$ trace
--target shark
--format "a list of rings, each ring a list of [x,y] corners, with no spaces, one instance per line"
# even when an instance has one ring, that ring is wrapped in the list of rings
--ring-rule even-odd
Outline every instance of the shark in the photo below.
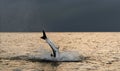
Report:
[[[54,44],[54,42],[49,39],[46,34],[44,30],[42,31],[43,35],[41,38],[47,42],[51,48],[53,53],[49,55],[51,55],[51,57],[58,58],[59,58],[60,54],[59,51],[59,47]]]

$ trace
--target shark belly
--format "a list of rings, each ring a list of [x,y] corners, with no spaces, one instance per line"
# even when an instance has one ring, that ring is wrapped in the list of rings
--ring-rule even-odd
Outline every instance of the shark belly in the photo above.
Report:
[[[59,50],[55,44],[49,39],[47,37],[46,41],[52,49],[53,53],[53,55],[55,58],[59,58],[59,54],[60,56],[59,51]]]

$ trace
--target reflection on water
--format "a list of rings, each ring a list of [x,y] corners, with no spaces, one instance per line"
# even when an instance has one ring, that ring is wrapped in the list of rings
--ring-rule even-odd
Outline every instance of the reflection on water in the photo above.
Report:
[[[79,69],[79,63],[82,63],[80,62],[75,62],[77,58],[81,59],[81,57],[79,57],[79,54],[75,52],[73,54],[72,50],[71,52],[67,51],[69,52],[65,51],[67,52],[61,52],[61,56],[64,55],[63,58],[64,59],[66,59],[67,56],[68,61],[66,62],[62,61],[64,62],[55,62],[53,59],[52,62],[48,61],[50,62],[46,61],[41,61],[44,60],[43,56],[48,56],[48,59],[51,59],[49,58],[50,54],[48,49],[48,51],[43,48],[39,47],[41,48],[39,48],[36,50],[32,52],[28,53],[24,55],[15,54],[11,55],[13,54],[10,55],[6,54],[8,55],[4,55],[6,56],[2,58],[1,56],[1,59],[3,59],[2,64],[1,66],[5,67],[9,69],[9,68],[11,69],[7,71],[13,70],[11,71],[19,71],[17,70],[22,71],[62,71],[60,70],[64,71],[68,71],[73,70],[71,71],[76,71],[76,69]],[[74,56],[78,55],[77,56],[77,57]],[[72,57],[72,61],[71,59]],[[2,71],[4,71],[3,69]]]
[[[58,68],[61,63],[59,62],[43,62],[39,64],[43,65],[42,66],[42,70],[45,71],[57,71]]]
[[[42,65],[40,69],[41,70],[42,68],[42,71],[73,71],[86,70],[86,68],[84,68],[84,64],[80,62],[43,62],[39,64]],[[81,66],[81,70],[80,68]]]

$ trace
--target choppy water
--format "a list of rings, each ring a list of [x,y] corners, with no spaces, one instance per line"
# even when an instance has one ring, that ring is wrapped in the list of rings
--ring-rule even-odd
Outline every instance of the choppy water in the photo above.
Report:
[[[53,57],[52,58],[51,53],[53,53],[46,50],[42,47],[39,48],[39,49],[35,51],[28,54],[22,55],[16,55],[18,54],[9,56],[6,58],[15,59],[27,60],[36,61],[40,61],[40,62],[42,61],[47,62],[45,61],[50,62],[79,62],[84,60],[86,58],[80,54],[76,51],[70,51],[60,52],[58,57]]]
[[[76,70],[76,67],[77,66],[79,66],[75,64],[77,63],[75,62],[81,62],[85,60],[85,57],[80,54],[76,51],[77,52],[73,51],[70,51],[60,52],[60,54],[59,58],[54,58],[50,56],[51,52],[47,50],[42,47],[40,47],[40,48],[34,51],[29,53],[29,54],[22,55],[16,54],[5,56],[2,58],[0,59],[3,59],[3,64],[6,63],[8,63],[9,67],[14,71],[26,71],[28,68],[28,71],[61,71],[61,69],[66,69],[62,71],[72,70],[70,69],[75,70]],[[12,67],[10,64],[12,63],[12,65],[16,65]],[[19,65],[19,64],[23,63],[25,63],[21,65],[23,66]],[[64,67],[65,65],[66,64],[69,66]],[[71,66],[68,65],[71,64]],[[33,68],[31,67],[32,65],[33,67]],[[80,67],[77,67],[78,69]],[[72,68],[70,67],[73,66]],[[5,66],[4,64],[3,66]]]

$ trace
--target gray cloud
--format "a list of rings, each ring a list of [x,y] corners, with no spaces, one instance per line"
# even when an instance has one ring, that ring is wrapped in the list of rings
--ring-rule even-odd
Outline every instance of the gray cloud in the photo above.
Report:
[[[47,32],[48,31],[120,31],[120,24],[119,26],[120,20],[120,8],[119,10],[120,5],[120,1],[118,0],[51,0],[53,1],[49,0],[0,0],[0,31],[37,31],[41,31],[42,29],[42,24],[45,24]]]

